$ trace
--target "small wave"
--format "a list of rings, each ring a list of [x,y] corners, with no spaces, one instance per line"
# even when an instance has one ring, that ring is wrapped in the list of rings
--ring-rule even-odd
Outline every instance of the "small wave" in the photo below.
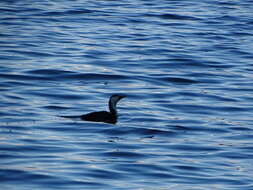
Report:
[[[135,158],[139,158],[146,157],[145,155],[140,153],[127,151],[112,151],[108,152],[102,154],[107,157],[123,158],[131,160],[132,157],[132,159]]]
[[[51,110],[63,110],[70,109],[72,108],[60,106],[44,106],[41,108],[45,108]]]
[[[35,92],[29,92],[29,94],[32,94],[36,96],[44,97],[48,97],[53,99],[57,99],[72,100],[80,100],[84,99],[84,96],[80,95],[68,94],[63,94],[43,92],[37,92],[33,91]]]
[[[74,10],[58,11],[49,11],[37,14],[34,14],[34,16],[66,16],[70,15],[71,16],[75,15],[79,15],[92,13],[95,12],[89,9],[76,9]]]
[[[51,53],[49,53],[35,51],[19,50],[10,50],[7,52],[17,54],[30,56],[33,57],[51,57],[55,55]]]
[[[200,19],[195,17],[182,15],[176,14],[168,14],[170,13],[164,14],[157,14],[147,13],[149,14],[145,14],[144,16],[149,17],[156,17],[164,19],[175,20],[200,20]]]
[[[157,129],[140,128],[130,127],[125,127],[123,128],[112,128],[104,130],[102,130],[103,132],[104,133],[108,135],[117,135],[123,136],[121,135],[134,136],[140,136],[138,135],[147,136],[171,136],[175,135],[175,132],[165,130]]]
[[[26,73],[36,75],[52,76],[63,75],[67,74],[71,74],[74,73],[74,72],[62,70],[52,69],[34,69],[36,70],[32,70],[26,71]]]
[[[66,75],[65,78],[68,79],[85,79],[92,80],[96,79],[99,80],[103,79],[108,80],[123,79],[127,79],[131,78],[129,76],[121,75],[116,75],[106,74],[102,74],[88,73],[82,74],[76,73],[78,74],[74,74]]]
[[[174,83],[179,84],[191,84],[200,83],[199,81],[191,79],[184,78],[174,77],[158,77],[160,78],[156,78],[156,80],[160,80],[161,81]]]
[[[0,74],[0,77],[7,79],[20,80],[29,80],[33,81],[34,80],[43,80],[41,81],[45,80],[48,80],[48,78],[36,76],[27,75],[17,74]]]

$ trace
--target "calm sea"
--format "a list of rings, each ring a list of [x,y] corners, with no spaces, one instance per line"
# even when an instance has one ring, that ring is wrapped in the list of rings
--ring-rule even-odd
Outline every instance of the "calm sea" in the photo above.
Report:
[[[81,190],[85,189],[122,190],[253,190],[253,21],[253,2],[249,0],[196,0],[192,1],[182,0],[123,0],[119,1],[107,0],[54,0],[39,1],[35,0],[8,0],[0,2],[0,166],[0,187],[5,190]],[[119,121],[116,125],[69,120],[58,117],[60,115],[79,115],[94,111],[106,110],[109,97],[117,92],[128,96],[118,104]]]

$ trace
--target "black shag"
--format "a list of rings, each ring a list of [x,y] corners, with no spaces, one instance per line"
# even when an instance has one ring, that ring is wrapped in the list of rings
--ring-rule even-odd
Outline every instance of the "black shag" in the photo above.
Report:
[[[117,123],[117,118],[118,118],[116,106],[119,101],[120,100],[127,96],[121,95],[112,95],[109,100],[109,112],[105,111],[93,112],[79,116],[63,116],[61,117],[70,118],[80,118],[80,119],[85,121],[100,122],[109,123],[113,124]]]

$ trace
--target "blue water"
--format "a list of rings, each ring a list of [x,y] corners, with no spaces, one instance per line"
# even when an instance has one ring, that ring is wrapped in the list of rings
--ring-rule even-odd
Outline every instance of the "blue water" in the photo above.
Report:
[[[11,190],[21,190],[40,189],[44,190],[61,189],[73,190],[88,189],[115,189],[126,190],[130,189],[161,190],[253,190],[253,52],[253,6],[250,0],[227,1],[223,0],[205,1],[128,0],[116,1],[99,0],[95,1],[82,0],[70,1],[65,0],[51,1],[9,1],[0,1],[0,125],[0,189]],[[56,117],[60,115],[76,115],[107,109],[108,98],[114,93],[122,93],[128,96],[118,104],[119,120],[116,125],[78,121]]]

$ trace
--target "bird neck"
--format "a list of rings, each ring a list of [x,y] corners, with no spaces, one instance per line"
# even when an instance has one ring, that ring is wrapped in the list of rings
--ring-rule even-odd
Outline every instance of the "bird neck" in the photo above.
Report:
[[[110,113],[116,116],[117,116],[116,103],[111,101],[110,99],[109,103],[109,107]]]

